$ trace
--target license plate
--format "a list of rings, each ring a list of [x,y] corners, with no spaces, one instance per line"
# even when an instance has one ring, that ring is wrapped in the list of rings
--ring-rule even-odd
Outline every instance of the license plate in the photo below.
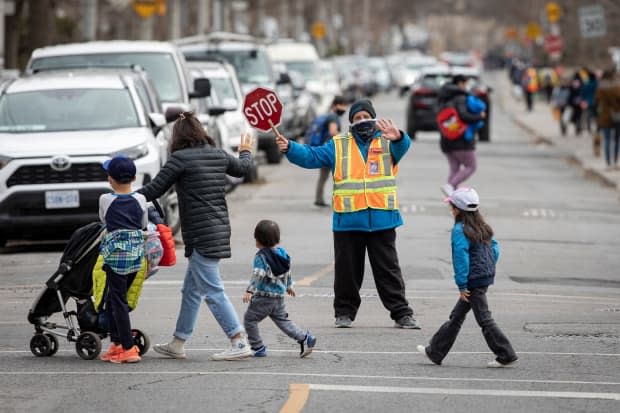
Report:
[[[67,190],[65,191],[45,191],[45,203],[46,209],[72,208],[76,208],[80,206],[79,197],[79,190]]]

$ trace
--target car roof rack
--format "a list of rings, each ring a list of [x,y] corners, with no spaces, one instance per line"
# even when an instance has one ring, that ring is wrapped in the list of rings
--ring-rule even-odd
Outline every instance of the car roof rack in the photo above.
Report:
[[[76,64],[74,65],[68,65],[64,66],[52,67],[37,68],[32,70],[32,73],[35,74],[45,72],[61,71],[80,70],[115,70],[122,69],[131,70],[137,72],[143,72],[145,71],[143,67],[139,65],[135,64],[125,64],[127,65],[117,64]]]

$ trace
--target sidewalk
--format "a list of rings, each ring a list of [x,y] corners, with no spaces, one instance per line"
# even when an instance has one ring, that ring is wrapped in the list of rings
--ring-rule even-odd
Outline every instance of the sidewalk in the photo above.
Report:
[[[574,128],[570,125],[566,136],[561,136],[558,122],[553,119],[551,107],[545,102],[536,99],[532,112],[526,112],[524,100],[517,100],[511,93],[511,85],[505,73],[499,71],[492,78],[496,87],[498,104],[510,115],[512,120],[519,126],[530,133],[535,142],[539,142],[565,149],[568,154],[569,159],[577,164],[589,175],[599,179],[604,184],[620,191],[620,171],[607,171],[602,146],[599,157],[595,157],[593,152],[592,135],[585,129],[578,138],[574,134]]]

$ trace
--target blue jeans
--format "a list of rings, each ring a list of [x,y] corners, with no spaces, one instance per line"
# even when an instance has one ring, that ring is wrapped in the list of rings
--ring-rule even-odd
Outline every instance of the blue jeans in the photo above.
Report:
[[[244,331],[236,312],[224,290],[219,271],[219,259],[208,258],[200,255],[195,249],[190,257],[182,289],[182,300],[180,312],[178,317],[174,336],[185,341],[191,337],[196,321],[201,302],[204,299],[213,315],[226,335],[230,338]]]
[[[620,151],[620,124],[616,124],[612,127],[608,128],[602,128],[602,132],[604,137],[604,152],[607,165],[613,165],[617,164],[618,160],[618,156]],[[614,148],[612,152],[612,132],[613,134],[613,138]]]

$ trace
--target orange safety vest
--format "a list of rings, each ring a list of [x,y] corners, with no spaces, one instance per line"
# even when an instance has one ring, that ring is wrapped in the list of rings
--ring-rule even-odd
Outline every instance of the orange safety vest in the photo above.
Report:
[[[386,210],[398,210],[398,201],[396,191],[396,177],[398,170],[398,166],[394,164],[390,151],[390,141],[384,138],[373,138],[369,149],[366,163],[353,136],[349,135],[338,135],[333,137],[335,148],[335,161],[333,195],[333,208],[335,212],[342,213],[353,212],[370,208]]]

